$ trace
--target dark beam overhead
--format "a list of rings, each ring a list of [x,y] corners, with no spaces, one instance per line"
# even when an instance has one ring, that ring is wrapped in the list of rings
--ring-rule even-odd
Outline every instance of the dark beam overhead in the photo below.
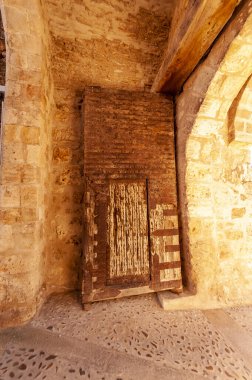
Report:
[[[235,8],[242,0],[178,0],[173,17],[167,46],[158,72],[154,80],[152,87],[152,92],[162,92],[177,93],[200,60],[218,35],[231,16]]]

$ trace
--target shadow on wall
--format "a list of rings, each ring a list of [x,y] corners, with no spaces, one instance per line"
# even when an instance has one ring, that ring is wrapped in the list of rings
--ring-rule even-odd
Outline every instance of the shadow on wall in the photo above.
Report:
[[[237,96],[234,100],[229,110],[228,115],[228,139],[229,143],[233,142],[237,142],[247,144],[252,144],[252,122],[250,118],[251,114],[251,107],[250,105],[252,101],[251,95],[252,91],[252,78],[250,75],[245,83],[242,87]]]

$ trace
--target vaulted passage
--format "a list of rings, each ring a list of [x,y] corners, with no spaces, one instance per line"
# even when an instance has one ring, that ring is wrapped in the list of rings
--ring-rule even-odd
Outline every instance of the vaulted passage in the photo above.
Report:
[[[163,307],[170,309],[208,308],[252,303],[251,254],[252,250],[251,89],[252,61],[252,0],[198,0],[108,0],[1,0],[2,25],[0,31],[0,93],[5,90],[1,131],[0,174],[0,326],[14,326],[31,319],[51,292],[79,291],[84,305],[100,301],[145,293],[157,293]]]

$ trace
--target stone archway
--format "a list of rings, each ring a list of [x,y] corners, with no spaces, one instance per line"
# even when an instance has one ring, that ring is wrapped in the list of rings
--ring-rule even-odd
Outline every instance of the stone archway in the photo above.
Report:
[[[40,301],[43,281],[43,261],[44,239],[43,234],[45,215],[45,191],[47,167],[47,163],[45,151],[48,147],[49,136],[48,129],[49,99],[51,91],[49,82],[50,70],[48,70],[48,33],[46,27],[45,18],[39,0],[35,0],[28,3],[24,0],[18,2],[10,0],[1,0],[1,9],[6,39],[7,66],[6,75],[6,90],[1,144],[0,191],[0,242],[1,264],[0,287],[0,325],[4,325],[20,323],[31,317],[35,312]]]
[[[223,304],[251,303],[251,252],[252,241],[251,230],[251,182],[243,183],[243,167],[248,164],[250,157],[248,145],[229,143],[228,112],[234,100],[252,72],[252,60],[251,29],[252,25],[251,2],[247,2],[227,27],[210,52],[207,58],[197,69],[185,84],[183,92],[177,99],[177,138],[179,181],[183,231],[184,269],[186,284],[190,290],[197,291],[194,301],[184,302],[184,307],[211,307]]]

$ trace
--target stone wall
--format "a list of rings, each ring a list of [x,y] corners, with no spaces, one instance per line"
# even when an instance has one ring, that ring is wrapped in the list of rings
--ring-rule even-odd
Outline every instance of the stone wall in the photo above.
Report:
[[[49,118],[51,99],[51,87],[49,63],[49,35],[44,23],[45,16],[39,0],[34,0],[28,4],[26,0],[1,0],[1,9],[7,43],[6,95],[5,99],[1,143],[0,194],[0,249],[1,261],[0,284],[0,325],[4,325],[20,323],[31,317],[37,309],[42,296],[44,263],[44,226],[46,206],[46,199],[45,188],[48,188],[47,177],[48,166],[47,155],[49,151],[50,137]]]
[[[52,185],[52,191],[51,195],[48,221],[47,272],[46,270],[48,291],[71,289],[78,287],[80,282],[78,276],[82,251],[82,208],[84,184],[83,179],[83,139],[81,117],[81,103],[85,87],[89,85],[98,85],[103,87],[132,90],[143,89],[145,84],[151,84],[167,38],[174,1],[164,1],[145,0],[138,2],[133,1],[127,2],[120,0],[106,1],[90,0],[83,2],[72,0],[67,1],[63,0],[58,1],[46,0],[49,18],[49,25],[52,38],[52,60],[53,78],[55,86],[55,107],[53,119],[53,136]]]
[[[47,294],[55,290],[73,289],[79,287],[79,272],[82,250],[83,222],[83,134],[81,118],[81,103],[85,86],[92,85],[133,91],[142,89],[147,84],[151,84],[167,38],[174,0],[109,1],[91,0],[83,2],[76,0],[43,1],[35,0],[0,0],[7,45],[6,95],[1,145],[0,190],[0,247],[1,261],[0,284],[0,323],[5,324],[23,322],[35,313],[45,289]],[[184,259],[183,269],[186,286],[193,291],[197,286],[199,305],[205,301],[207,293],[211,302],[251,302],[251,250],[252,202],[250,152],[246,143],[237,137],[241,127],[248,137],[251,133],[249,118],[251,99],[251,17],[252,1],[244,0],[212,49],[185,84],[182,93],[177,99],[177,152]]]
[[[242,121],[249,126],[248,117],[251,113],[250,96],[250,83],[248,79],[252,71],[252,31],[251,1],[246,1],[238,10],[207,56],[184,85],[183,91],[177,98],[177,150],[180,203],[181,207],[183,232],[184,272],[185,284],[192,290],[198,289],[193,306],[208,307],[224,304],[247,303],[252,302],[252,279],[251,260],[252,245],[251,232],[252,219],[251,209],[252,203],[251,180],[251,157],[248,145],[230,143],[229,133],[230,111],[233,104],[236,99],[236,117],[233,128],[240,128],[238,122]],[[242,89],[243,96],[237,97]]]

